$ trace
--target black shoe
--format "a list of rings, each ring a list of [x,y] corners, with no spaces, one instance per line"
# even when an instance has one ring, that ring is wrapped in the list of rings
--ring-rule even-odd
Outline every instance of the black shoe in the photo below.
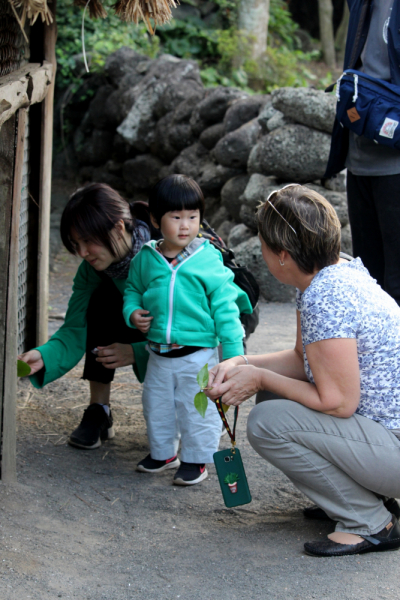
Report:
[[[163,472],[162,471],[179,467],[180,461],[176,455],[173,457],[164,461],[156,460],[152,458],[150,454],[137,464],[136,470],[140,472],[153,473]]]
[[[321,556],[325,557],[350,555],[389,550],[396,550],[400,548],[400,524],[394,515],[392,515],[392,522],[378,533],[370,536],[358,535],[363,538],[362,542],[353,545],[337,543],[331,540],[304,543],[304,548],[306,553],[313,556]]]
[[[205,464],[186,463],[182,461],[181,465],[175,475],[173,481],[173,485],[194,485],[200,482],[205,479],[208,475],[207,469]]]
[[[101,446],[101,440],[112,439],[115,435],[113,427],[113,420],[111,410],[108,416],[101,404],[91,404],[84,412],[80,425],[73,431],[69,438],[68,443],[73,446],[84,449],[94,449]]]
[[[304,517],[311,519],[318,520],[324,520],[333,521],[327,514],[324,510],[317,506],[313,506],[311,507],[307,507],[303,509],[303,513]],[[396,499],[390,497],[384,504],[385,508],[398,519],[400,518],[400,507]]]

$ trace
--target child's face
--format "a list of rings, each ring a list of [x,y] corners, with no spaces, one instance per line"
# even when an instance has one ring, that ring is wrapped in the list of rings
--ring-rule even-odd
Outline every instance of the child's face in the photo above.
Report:
[[[172,211],[165,213],[161,219],[160,229],[164,240],[164,248],[170,252],[174,251],[178,252],[185,247],[197,236],[200,225],[200,212],[197,208],[196,210],[188,210]]]

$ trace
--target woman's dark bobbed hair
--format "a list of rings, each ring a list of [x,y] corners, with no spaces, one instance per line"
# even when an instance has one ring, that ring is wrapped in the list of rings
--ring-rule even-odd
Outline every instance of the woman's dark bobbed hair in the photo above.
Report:
[[[204,212],[204,197],[200,187],[193,179],[185,175],[179,174],[174,174],[161,179],[151,190],[149,194],[149,211],[159,226],[160,225],[162,216],[166,213],[171,211],[192,210],[200,210],[200,222],[203,218]]]
[[[118,221],[123,220],[127,231],[133,233],[135,226],[135,219],[131,212],[130,205],[112,188],[108,185],[103,183],[92,183],[81,188],[72,194],[64,210],[61,218],[60,231],[63,244],[70,253],[76,255],[76,250],[70,235],[73,229],[81,239],[88,239],[102,245],[108,249],[113,257],[119,258],[118,249],[111,233]]]

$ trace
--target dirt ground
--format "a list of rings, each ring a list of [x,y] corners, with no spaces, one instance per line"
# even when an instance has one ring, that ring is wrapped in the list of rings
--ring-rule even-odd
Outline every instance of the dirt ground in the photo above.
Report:
[[[397,575],[399,554],[395,552],[333,559],[312,558],[303,554],[303,542],[324,537],[331,529],[329,524],[305,521],[301,510],[308,502],[283,475],[256,455],[247,442],[245,432],[246,418],[253,404],[252,399],[241,409],[237,436],[244,462],[253,499],[252,504],[229,510],[224,507],[214,467],[209,465],[209,478],[193,488],[173,487],[171,472],[155,475],[136,473],[135,464],[149,452],[141,406],[141,386],[136,382],[129,368],[121,369],[115,379],[112,404],[117,433],[115,439],[92,451],[77,450],[66,444],[67,436],[76,426],[88,401],[88,384],[81,379],[82,364],[67,375],[38,392],[26,380],[20,381],[18,395],[18,483],[10,486],[0,484],[1,529],[0,600],[53,600],[57,598],[87,600],[254,600],[306,600],[314,598],[349,600],[399,599]],[[294,341],[295,305],[262,304],[260,326],[250,340],[248,353],[262,353],[291,347]],[[51,280],[50,332],[54,332],[61,324],[77,262],[62,252],[56,261]],[[226,435],[220,444],[223,448],[229,445]]]

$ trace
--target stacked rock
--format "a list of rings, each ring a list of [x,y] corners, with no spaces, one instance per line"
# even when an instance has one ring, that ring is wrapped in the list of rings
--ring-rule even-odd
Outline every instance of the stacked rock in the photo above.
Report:
[[[128,48],[121,48],[107,59],[104,79],[97,89],[86,113],[74,135],[74,150],[80,169],[81,181],[107,182],[131,199],[145,199],[150,188],[160,178],[172,173],[182,173],[192,177],[200,184],[206,199],[206,217],[237,254],[239,262],[248,265],[260,283],[262,296],[269,301],[293,301],[293,291],[273,280],[262,260],[254,216],[255,208],[271,191],[293,182],[305,183],[322,194],[335,206],[342,226],[342,250],[351,253],[351,241],[348,222],[344,174],[324,182],[323,177],[328,157],[335,112],[335,97],[310,88],[280,88],[267,95],[251,95],[238,89],[222,87],[204,89],[196,62],[165,55],[153,60],[143,56]]]

